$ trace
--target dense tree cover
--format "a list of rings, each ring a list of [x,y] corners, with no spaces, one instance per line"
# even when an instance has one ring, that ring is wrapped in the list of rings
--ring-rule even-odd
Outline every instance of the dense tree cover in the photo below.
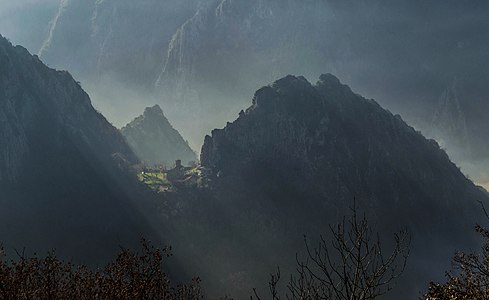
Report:
[[[2,247],[1,251],[2,257],[0,261],[0,299],[154,299],[172,299],[185,300],[202,299],[202,294],[199,283],[201,279],[195,278],[190,283],[174,287],[167,274],[163,271],[162,266],[164,259],[172,255],[169,248],[158,249],[143,239],[139,253],[123,248],[115,260],[106,265],[103,269],[94,271],[84,266],[78,266],[60,259],[52,252],[43,258],[35,256],[27,258],[23,253],[17,253],[18,259],[7,261]]]

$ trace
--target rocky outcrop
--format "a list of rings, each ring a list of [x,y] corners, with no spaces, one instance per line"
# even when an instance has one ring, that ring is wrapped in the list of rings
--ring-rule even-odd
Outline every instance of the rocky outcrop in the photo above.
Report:
[[[185,164],[192,162],[196,163],[197,159],[195,152],[190,147],[180,134],[170,123],[159,106],[155,106],[146,108],[143,114],[138,117],[121,129],[121,131],[140,160],[150,165],[164,165],[168,167],[172,166],[176,160],[180,160]]]

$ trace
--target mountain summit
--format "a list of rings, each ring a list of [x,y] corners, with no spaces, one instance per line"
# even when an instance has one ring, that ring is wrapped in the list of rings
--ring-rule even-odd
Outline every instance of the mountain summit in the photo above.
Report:
[[[197,160],[196,154],[190,147],[180,134],[170,123],[159,106],[155,106],[146,108],[143,114],[138,117],[121,129],[122,134],[125,136],[129,144],[140,159],[145,162],[153,165],[158,164],[163,164],[170,167],[176,160],[182,160],[185,164]]]
[[[216,129],[205,140],[201,153],[201,162],[208,175],[207,181],[222,212],[230,217],[230,231],[261,251],[259,255],[272,272],[275,265],[286,266],[294,263],[294,254],[301,248],[302,234],[314,238],[326,232],[329,224],[338,222],[349,210],[355,199],[359,208],[367,214],[382,235],[390,234],[398,229],[408,228],[412,235],[411,255],[403,281],[394,294],[407,296],[399,299],[411,299],[425,289],[426,282],[443,276],[443,270],[449,269],[449,261],[455,250],[476,245],[472,232],[474,223],[483,218],[478,201],[488,202],[487,196],[461,173],[435,141],[428,140],[403,121],[400,116],[391,114],[374,101],[361,97],[331,74],[321,75],[316,85],[312,85],[303,77],[288,76],[256,91],[251,107],[240,113],[239,118],[222,129]],[[247,268],[262,270],[264,266],[250,264]],[[236,266],[228,272],[241,272],[242,268]],[[242,262],[253,259],[242,253]],[[250,276],[260,272],[250,271]]]
[[[384,206],[394,199],[406,204],[416,200],[421,192],[425,201],[438,201],[442,199],[453,199],[453,204],[460,203],[454,197],[465,198],[463,193],[476,190],[472,183],[461,173],[435,141],[426,139],[403,121],[400,116],[391,114],[374,101],[366,99],[356,94],[331,74],[321,75],[317,85],[312,85],[303,77],[288,76],[256,92],[252,106],[241,113],[238,119],[221,130],[214,130],[211,136],[206,137],[201,156],[202,165],[223,176],[242,176],[242,169],[234,168],[238,162],[246,168],[258,166],[268,178],[277,178],[296,183],[299,190],[304,191],[313,190],[314,194],[333,199],[347,200],[356,197],[368,198],[374,204]]]

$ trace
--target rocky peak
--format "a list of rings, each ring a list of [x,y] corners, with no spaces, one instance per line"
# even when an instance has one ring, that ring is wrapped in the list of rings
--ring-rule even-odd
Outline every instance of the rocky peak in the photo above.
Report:
[[[355,198],[383,233],[399,227],[408,227],[413,236],[410,260],[410,269],[406,271],[403,287],[405,291],[393,292],[404,296],[399,299],[410,299],[419,293],[419,287],[435,276],[433,270],[446,268],[453,251],[462,245],[475,245],[473,237],[466,234],[473,228],[474,215],[482,215],[478,201],[487,201],[487,197],[471,181],[467,179],[433,140],[428,140],[398,117],[384,109],[374,101],[366,99],[354,93],[333,75],[322,75],[317,85],[313,86],[301,77],[288,76],[258,91],[255,95],[252,106],[235,121],[207,136],[201,152],[201,162],[206,171],[205,178],[227,213],[237,217],[233,220],[243,232],[264,220],[276,225],[251,230],[250,240],[271,241],[264,249],[276,242],[286,244],[290,236],[319,235],[334,220],[339,220]],[[282,241],[276,241],[281,229],[288,226]],[[270,237],[260,238],[256,233],[271,230]],[[426,261],[437,267],[426,269],[419,263]]]
[[[136,154],[141,160],[151,165],[162,164],[170,167],[176,160],[181,160],[185,163],[197,160],[195,154],[177,130],[173,127],[165,116],[160,106],[156,105],[145,109],[143,114],[132,121],[120,130]]]
[[[408,177],[427,176],[433,181],[436,176],[443,176],[439,169],[424,170],[421,165],[413,166],[413,156],[422,161],[430,157],[435,165],[450,169],[451,174],[463,181],[467,181],[436,143],[428,141],[400,118],[381,108],[375,101],[366,99],[354,93],[331,74],[325,74],[320,77],[317,85],[313,86],[304,77],[287,76],[257,91],[253,99],[253,105],[234,122],[230,123],[222,130],[214,130],[211,137],[206,138],[201,154],[202,164],[217,171],[232,171],[237,161],[259,161],[276,166],[281,165],[299,169],[303,178],[319,178],[338,168],[350,180],[356,181],[349,196],[366,193],[382,199],[386,196],[382,193],[374,191],[375,181],[386,174],[380,171],[390,165],[400,169],[408,168]],[[371,185],[365,186],[364,180],[359,174],[350,176],[348,172],[359,172],[368,175],[369,180],[373,180]],[[315,180],[308,181],[304,179],[299,185],[306,186]],[[429,189],[429,184],[423,187]]]
[[[319,87],[323,90],[334,91],[339,91],[352,92],[349,86],[346,85],[341,83],[339,79],[335,76],[329,73],[324,74],[320,75],[319,79],[316,85]]]
[[[163,111],[159,105],[153,105],[155,106],[145,108],[143,115],[145,117],[166,118],[165,119],[167,118],[164,115]]]
[[[319,95],[312,85],[303,77],[297,77],[289,75],[275,82],[270,86],[259,89],[252,100],[254,105],[263,110],[266,110],[272,112],[276,112],[280,111],[279,107],[282,107],[287,110],[297,112],[309,106],[319,105],[318,99]]]
[[[327,74],[321,74],[319,78],[318,85],[322,85],[323,86],[332,88],[336,88],[339,86],[343,86],[338,78],[330,73],[325,73]]]

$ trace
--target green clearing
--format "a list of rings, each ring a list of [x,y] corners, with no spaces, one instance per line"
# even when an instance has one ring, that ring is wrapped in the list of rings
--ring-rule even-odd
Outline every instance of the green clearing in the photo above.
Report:
[[[163,188],[169,188],[171,185],[167,178],[166,174],[161,172],[140,172],[142,173],[138,173],[138,179],[145,184],[151,188],[151,189],[159,191]]]

